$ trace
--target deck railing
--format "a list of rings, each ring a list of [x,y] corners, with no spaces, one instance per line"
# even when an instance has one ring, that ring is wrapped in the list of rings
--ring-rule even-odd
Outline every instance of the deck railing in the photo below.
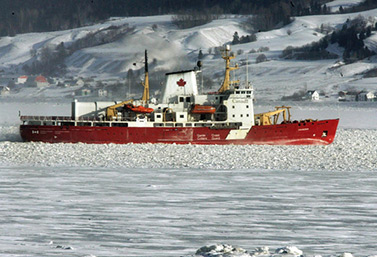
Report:
[[[101,120],[97,117],[77,117],[76,119],[72,119],[72,117],[70,116],[20,116],[20,119],[24,121],[28,120],[41,121],[99,121]]]

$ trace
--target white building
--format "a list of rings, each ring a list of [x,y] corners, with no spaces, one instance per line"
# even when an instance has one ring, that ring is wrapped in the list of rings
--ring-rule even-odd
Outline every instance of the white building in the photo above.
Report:
[[[368,92],[362,91],[364,92],[360,92],[356,97],[357,101],[375,101],[376,96],[375,95],[374,93],[370,91]]]
[[[17,84],[25,84],[28,78],[28,76],[24,75],[17,78]]]
[[[83,87],[85,84],[84,80],[80,78],[80,79],[77,80],[75,86]]]
[[[98,96],[101,97],[107,97],[108,95],[108,91],[104,89],[98,89]]]
[[[0,86],[0,95],[3,96],[9,95],[10,91],[10,88],[5,86]]]
[[[40,75],[41,76],[37,76],[35,79],[35,82],[38,88],[47,87],[49,86],[49,82],[47,80],[44,76]]]
[[[313,91],[307,91],[306,95],[306,99],[308,99],[314,101],[318,101],[319,99],[319,93],[315,90],[311,90]]]

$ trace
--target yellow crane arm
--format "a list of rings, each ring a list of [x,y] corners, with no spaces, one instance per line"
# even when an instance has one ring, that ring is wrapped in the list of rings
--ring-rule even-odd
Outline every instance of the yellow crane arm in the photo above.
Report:
[[[129,100],[127,100],[117,104],[110,106],[106,108],[106,119],[109,120],[113,120],[113,118],[117,116],[117,108],[122,106],[126,104],[133,103],[133,99]]]
[[[291,116],[290,113],[290,107],[286,106],[283,106],[279,107],[275,107],[276,109],[277,110],[258,114],[256,114],[254,115],[254,119],[259,119],[260,121],[260,125],[268,125],[277,124],[277,123],[280,113],[283,113],[283,121],[290,121]],[[273,116],[274,118],[273,122],[271,122],[271,117]],[[288,120],[287,117],[287,111],[288,113]]]

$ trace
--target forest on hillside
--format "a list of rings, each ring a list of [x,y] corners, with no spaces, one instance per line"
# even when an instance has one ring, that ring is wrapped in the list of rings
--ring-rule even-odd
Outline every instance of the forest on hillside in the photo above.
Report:
[[[333,30],[329,34],[329,30],[322,25],[319,32],[323,33],[327,33],[327,35],[323,37],[318,41],[299,47],[295,47],[289,46],[284,49],[280,57],[287,59],[309,60],[332,59],[336,59],[340,56],[336,54],[328,52],[327,47],[331,44],[337,43],[339,46],[344,48],[343,57],[343,62],[350,63],[364,59],[376,54],[374,51],[369,50],[367,46],[364,44],[364,40],[372,35],[372,31],[377,31],[377,23],[375,19],[371,17],[366,18],[360,15],[351,20],[348,19],[343,25],[340,30]]]
[[[20,33],[54,31],[75,28],[102,21],[112,17],[142,16],[172,14],[178,15],[178,21],[187,19],[193,24],[193,20],[197,20],[196,16],[205,17],[205,20],[212,19],[212,15],[233,14],[256,14],[263,19],[259,22],[260,28],[257,30],[264,30],[269,29],[277,24],[282,22],[285,24],[290,21],[290,17],[313,14],[325,14],[328,10],[323,6],[330,0],[217,0],[140,0],[136,1],[132,0],[37,0],[30,1],[20,0],[0,0],[0,36],[13,36]],[[374,0],[366,0],[373,4]]]

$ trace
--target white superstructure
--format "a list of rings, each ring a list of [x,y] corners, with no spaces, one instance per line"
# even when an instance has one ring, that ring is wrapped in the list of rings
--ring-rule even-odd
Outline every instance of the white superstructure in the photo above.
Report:
[[[240,89],[238,80],[230,80],[230,71],[238,68],[238,66],[230,67],[230,61],[235,56],[229,54],[230,49],[226,48],[223,58],[226,62],[226,67],[224,81],[219,91],[214,93],[202,94],[198,94],[197,75],[200,71],[201,63],[198,61],[198,67],[192,70],[174,72],[166,74],[166,78],[160,101],[138,100],[130,100],[119,103],[100,102],[88,103],[80,103],[75,100],[72,104],[72,119],[79,120],[87,117],[98,118],[103,121],[110,122],[109,126],[112,126],[111,122],[123,122],[132,127],[140,127],[141,125],[147,127],[187,127],[193,126],[219,127],[228,127],[245,130],[250,129],[255,123],[254,119],[253,100],[253,89],[248,85]],[[240,137],[236,131],[234,137]]]
[[[200,71],[191,70],[187,71],[182,71],[170,73],[166,74],[166,80],[164,90],[163,90],[161,102],[164,103],[169,103],[175,100],[176,96],[181,95],[187,95],[191,96],[198,95],[198,89],[197,85],[196,74]]]

